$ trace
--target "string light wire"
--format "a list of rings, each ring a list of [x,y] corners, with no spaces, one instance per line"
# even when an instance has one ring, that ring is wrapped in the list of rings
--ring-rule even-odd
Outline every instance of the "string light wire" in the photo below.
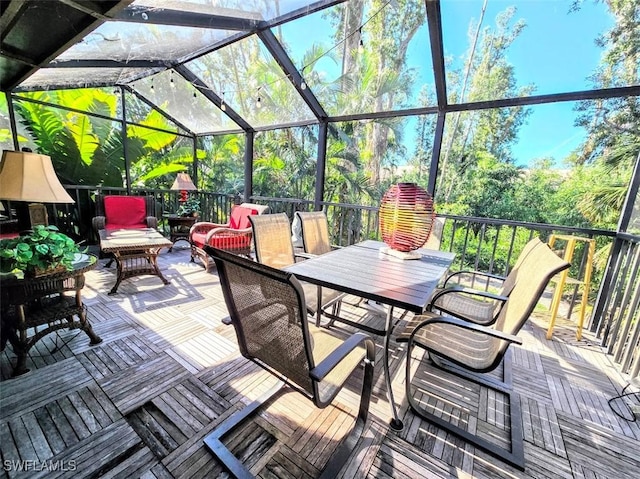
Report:
[[[300,68],[300,74],[301,78],[300,87],[301,90],[306,90],[307,85],[304,79],[304,71],[321,59],[328,55],[334,50],[343,44],[356,33],[360,34],[359,43],[361,49],[364,45],[362,38],[362,28],[381,13],[393,0],[389,0],[373,13],[361,24],[356,28],[347,34],[330,48],[311,60]],[[272,85],[286,79],[292,80],[292,74],[288,74],[271,81],[263,83],[257,87],[256,91],[257,95],[256,104],[257,109],[262,107],[262,98],[260,94],[261,89]],[[247,91],[243,89],[231,90],[222,90],[220,110],[226,111],[226,103],[224,98],[226,93],[235,93]],[[216,93],[215,89],[200,85],[196,88],[192,81],[192,86],[199,90],[206,90]],[[175,88],[173,77],[173,68],[170,71],[170,85]],[[154,89],[152,77],[150,89]],[[196,96],[194,91],[194,97]]]

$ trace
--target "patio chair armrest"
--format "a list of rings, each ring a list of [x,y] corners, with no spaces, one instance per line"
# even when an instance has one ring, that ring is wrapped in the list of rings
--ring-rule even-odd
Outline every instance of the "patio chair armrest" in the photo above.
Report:
[[[158,219],[154,216],[147,216],[145,220],[148,228],[158,229]]]
[[[296,258],[307,259],[311,259],[316,257],[319,256],[311,253],[300,252],[297,252],[293,254]]]
[[[220,224],[209,222],[200,221],[202,222],[197,222],[192,225],[189,232],[189,238],[195,233],[205,233],[215,228],[228,227],[228,224]]]
[[[503,276],[485,272],[474,270],[460,270],[462,271],[457,271],[449,274],[444,280],[443,285],[446,286],[450,279],[463,274],[486,277],[486,278],[495,279],[502,281],[504,281],[506,278]]]
[[[251,227],[244,229],[235,229],[224,226],[222,227],[216,227],[210,230],[207,234],[205,238],[205,244],[208,244],[210,239],[218,235],[224,234],[231,236],[244,236],[253,232]]]
[[[359,345],[364,343],[366,350],[365,360],[373,364],[375,357],[375,345],[372,339],[367,335],[363,333],[355,333],[344,341],[341,345],[334,350],[322,361],[313,369],[309,373],[312,379],[316,381],[321,381],[328,374]]]
[[[477,332],[516,344],[521,345],[523,341],[519,337],[485,326],[469,322],[461,319],[436,315],[433,315],[422,321],[415,327],[408,338],[408,342],[412,342],[414,337],[419,330],[430,324],[435,324],[440,323],[449,324],[453,326]],[[398,342],[404,342],[399,337]]]
[[[92,226],[95,231],[105,229],[106,223],[106,217],[104,216],[97,216],[92,218]]]
[[[432,298],[429,304],[428,308],[430,311],[432,307],[437,299],[447,294],[457,293],[458,294],[465,294],[473,296],[477,296],[498,301],[505,302],[508,300],[508,297],[489,292],[461,286],[453,286],[441,290],[436,293]]]

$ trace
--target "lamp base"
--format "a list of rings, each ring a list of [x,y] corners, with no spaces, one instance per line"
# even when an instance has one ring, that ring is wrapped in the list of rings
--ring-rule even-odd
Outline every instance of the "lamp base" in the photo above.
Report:
[[[419,259],[423,256],[419,252],[415,251],[404,252],[393,249],[387,246],[382,246],[379,251],[382,253],[398,258],[402,260],[412,260]]]

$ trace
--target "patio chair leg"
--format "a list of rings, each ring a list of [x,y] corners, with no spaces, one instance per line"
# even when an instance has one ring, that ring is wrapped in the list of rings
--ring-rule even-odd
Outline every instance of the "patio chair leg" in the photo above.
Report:
[[[222,463],[225,468],[230,472],[232,476],[241,479],[251,479],[254,477],[242,463],[231,452],[222,442],[222,438],[250,416],[260,407],[265,403],[281,392],[285,384],[283,381],[278,381],[276,385],[259,398],[251,403],[247,406],[233,414],[219,425],[215,430],[204,438],[204,444]]]
[[[373,382],[374,363],[373,359],[375,354],[373,352],[372,357],[365,359],[365,367],[358,415],[355,423],[351,431],[332,455],[319,478],[320,479],[333,479],[338,476],[340,471],[354,450],[364,430],[368,415]]]
[[[284,382],[279,380],[276,385],[259,398],[241,410],[236,412],[220,424],[217,428],[204,438],[205,445],[223,465],[232,476],[241,479],[250,479],[254,477],[244,465],[231,452],[222,442],[222,438],[255,412],[259,408],[278,394],[283,390]],[[373,382],[375,352],[372,348],[364,362],[365,366],[359,409],[355,424],[348,435],[332,455],[319,479],[332,479],[336,477],[352,453],[364,430],[368,415]]]
[[[509,416],[509,427],[511,450],[505,449],[447,421],[427,411],[416,402],[411,392],[411,357],[414,346],[410,340],[407,349],[407,355],[405,389],[408,403],[412,411],[419,416],[440,428],[453,434],[467,442],[506,462],[524,472],[524,443],[521,407],[519,395],[510,388],[510,363],[508,357],[505,357],[505,382],[501,383],[466,371],[454,366],[452,367],[444,363],[436,356],[429,355],[431,364],[451,373],[498,391],[506,395],[510,409]]]

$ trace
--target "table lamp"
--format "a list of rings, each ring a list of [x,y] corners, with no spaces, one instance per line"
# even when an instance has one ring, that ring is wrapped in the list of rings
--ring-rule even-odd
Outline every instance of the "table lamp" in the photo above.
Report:
[[[428,239],[435,217],[433,199],[427,191],[414,183],[399,183],[390,187],[384,194],[379,210],[379,226],[383,241],[388,245],[380,251],[404,259],[418,259],[422,256],[414,251],[424,245]]]
[[[0,200],[41,203],[76,203],[66,191],[58,179],[49,156],[23,151],[14,151],[4,150],[0,164]],[[23,214],[22,219],[19,214],[20,227],[24,229],[37,224],[48,224],[45,205],[33,204],[29,206],[30,221],[27,225]]]
[[[173,184],[170,189],[173,190],[180,190],[180,195],[179,202],[183,203],[187,201],[188,197],[188,191],[192,191],[197,190],[188,173],[178,173],[176,178]]]

